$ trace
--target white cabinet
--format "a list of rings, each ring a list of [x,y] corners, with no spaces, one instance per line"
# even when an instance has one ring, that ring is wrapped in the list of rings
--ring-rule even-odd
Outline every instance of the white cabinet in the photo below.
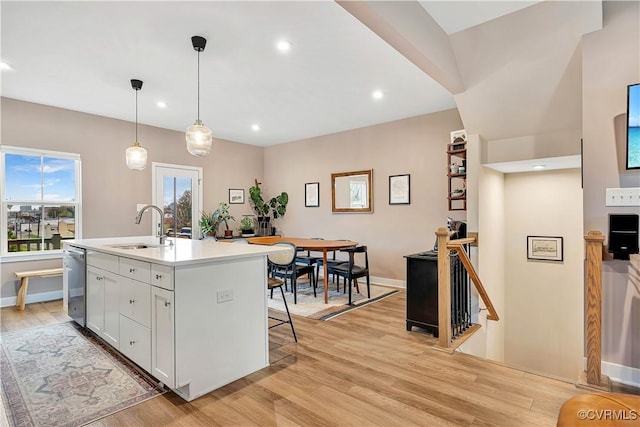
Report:
[[[120,313],[148,328],[150,327],[151,315],[151,293],[149,284],[126,278],[121,278],[119,291],[120,305]]]
[[[151,315],[152,317],[151,328],[152,337],[151,342],[151,374],[167,386],[173,388],[175,387],[175,354],[174,345],[175,341],[174,336],[174,292],[153,286],[151,289]]]
[[[104,324],[104,271],[88,265],[87,270],[86,297],[86,324],[88,328],[100,336],[102,332]]]
[[[92,266],[87,266],[87,326],[107,342],[118,350],[119,347],[119,285],[118,276],[108,271]]]
[[[119,257],[119,271],[120,275],[126,277],[130,278],[146,283],[150,283],[150,274],[151,268],[150,263],[133,259],[123,257]]]
[[[151,284],[158,287],[169,290],[174,290],[174,280],[173,267],[169,266],[162,265],[156,264],[151,264]]]
[[[126,356],[148,372],[150,372],[151,364],[151,333],[149,328],[145,327],[123,315],[120,315],[120,336],[121,338],[120,351]]]

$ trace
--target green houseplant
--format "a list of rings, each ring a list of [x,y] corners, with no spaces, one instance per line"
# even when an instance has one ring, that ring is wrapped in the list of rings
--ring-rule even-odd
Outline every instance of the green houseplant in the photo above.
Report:
[[[201,231],[204,236],[215,236],[219,224],[217,210],[210,214],[202,210],[201,215],[199,222],[199,226]]]
[[[232,231],[229,227],[228,221],[235,221],[235,218],[229,213],[229,206],[226,202],[221,202],[216,210],[210,214],[202,210],[199,223],[200,229],[204,236],[216,236],[218,227],[223,223],[225,224],[225,236],[232,235]]]
[[[244,216],[240,222],[240,227],[239,227],[243,235],[252,234],[254,234],[254,227],[255,227],[253,219],[249,216]]]
[[[235,218],[230,214],[229,210],[229,206],[226,202],[221,202],[218,207],[216,211],[218,214],[218,218],[219,224],[224,223],[225,225],[225,236],[232,236],[232,231],[229,227],[228,221],[235,221]]]
[[[273,234],[273,229],[269,227],[270,218],[268,213],[273,212],[273,218],[276,219],[284,216],[286,212],[286,207],[288,203],[288,195],[285,191],[267,201],[266,201],[262,194],[262,191],[256,178],[255,183],[249,190],[252,208],[258,217],[259,233],[260,235]]]

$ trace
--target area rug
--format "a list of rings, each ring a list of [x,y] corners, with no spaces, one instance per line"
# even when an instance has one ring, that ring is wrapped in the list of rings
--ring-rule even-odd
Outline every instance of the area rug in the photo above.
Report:
[[[359,283],[360,290],[363,294],[356,292],[354,287],[352,298],[353,305],[348,305],[348,294],[342,292],[342,284],[339,291],[336,284],[329,282],[328,304],[324,304],[324,295],[322,285],[322,278],[320,278],[317,290],[317,296],[314,297],[312,288],[306,280],[299,281],[297,285],[297,304],[293,304],[293,294],[289,285],[289,291],[284,291],[290,314],[320,320],[328,320],[349,311],[380,300],[395,294],[400,291],[381,286],[371,285],[371,298],[367,298],[366,293],[366,283]],[[268,292],[268,305],[270,309],[285,312],[282,296],[280,291],[276,289],[273,294],[273,299]]]
[[[81,330],[71,322],[34,328],[1,334],[0,339],[0,370],[4,408],[10,425],[15,427],[30,426],[80,426],[154,397],[164,392],[138,373],[104,344],[90,334]]]

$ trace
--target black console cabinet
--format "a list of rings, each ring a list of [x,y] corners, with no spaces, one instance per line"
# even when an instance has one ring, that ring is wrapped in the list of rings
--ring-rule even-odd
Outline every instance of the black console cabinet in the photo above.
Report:
[[[434,337],[438,337],[438,283],[437,252],[431,251],[405,256],[407,260],[407,276],[406,285],[407,291],[406,296],[407,308],[406,327],[407,331],[411,331],[413,326],[421,327],[430,331]]]

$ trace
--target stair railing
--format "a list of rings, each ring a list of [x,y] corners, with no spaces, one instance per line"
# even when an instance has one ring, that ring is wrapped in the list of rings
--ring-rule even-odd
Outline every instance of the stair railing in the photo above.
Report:
[[[472,333],[479,328],[479,324],[467,329],[463,335],[453,336],[452,331],[455,327],[452,323],[452,317],[451,257],[452,250],[462,264],[488,312],[487,319],[495,321],[500,320],[497,312],[469,258],[465,246],[477,241],[474,237],[450,240],[451,231],[447,228],[441,227],[436,232],[438,244],[438,327],[439,337],[438,346],[447,349],[458,346]]]

